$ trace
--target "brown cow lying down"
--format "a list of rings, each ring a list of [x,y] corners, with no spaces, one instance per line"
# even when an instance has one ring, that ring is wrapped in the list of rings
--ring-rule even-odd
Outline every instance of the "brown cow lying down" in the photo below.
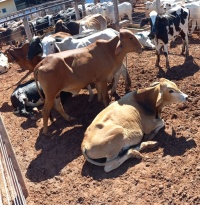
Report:
[[[140,53],[142,50],[140,44],[134,35],[128,30],[123,29],[118,36],[108,41],[104,40],[98,40],[86,47],[73,50],[70,50],[54,54],[50,54],[37,65],[34,72],[35,74],[35,79],[39,81],[45,95],[45,102],[44,107],[42,111],[43,121],[43,132],[47,135],[48,127],[48,120],[50,111],[54,104],[57,111],[68,121],[73,120],[69,115],[65,113],[63,108],[60,102],[60,92],[63,91],[71,92],[73,94],[78,93],[81,89],[85,87],[91,83],[95,83],[97,88],[98,94],[98,100],[103,99],[104,105],[107,106],[109,102],[107,87],[107,80],[112,78],[113,74],[117,72],[122,64],[123,59],[128,52],[136,52]]]
[[[160,117],[163,106],[177,102],[185,102],[188,96],[179,90],[175,83],[163,78],[158,82],[153,83],[150,87],[136,91],[132,91],[119,100],[111,104],[98,114],[86,131],[84,137],[81,148],[83,154],[87,161],[99,166],[103,166],[106,173],[118,167],[130,157],[142,158],[142,154],[138,151],[144,150],[143,149],[155,146],[157,142],[153,141],[142,142],[143,136],[147,140],[151,140],[164,125],[164,121]],[[99,163],[94,159],[106,158],[106,162]]]

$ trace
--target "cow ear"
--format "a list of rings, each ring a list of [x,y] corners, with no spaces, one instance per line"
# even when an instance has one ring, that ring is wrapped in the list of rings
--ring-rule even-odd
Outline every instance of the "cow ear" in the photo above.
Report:
[[[144,18],[146,19],[142,19],[140,25],[140,27],[142,27],[147,24],[149,23],[150,19],[151,18]]]
[[[58,52],[56,53],[61,52],[60,48],[58,46],[56,42],[55,45],[55,52]]]
[[[115,50],[115,55],[117,55],[121,52],[122,46],[121,41],[119,39],[117,46]]]
[[[158,107],[162,102],[163,96],[163,92],[161,91],[159,91],[156,102],[156,107]]]

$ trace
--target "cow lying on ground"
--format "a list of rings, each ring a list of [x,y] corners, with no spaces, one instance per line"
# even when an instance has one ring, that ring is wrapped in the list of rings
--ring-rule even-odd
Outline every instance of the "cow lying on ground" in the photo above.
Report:
[[[36,67],[34,73],[36,81],[38,80],[40,83],[45,95],[45,103],[42,111],[43,121],[43,132],[47,135],[48,127],[48,120],[50,111],[54,104],[56,109],[67,121],[71,121],[73,118],[66,114],[60,102],[59,92],[64,91],[73,93],[77,93],[83,88],[92,83],[96,84],[98,95],[98,100],[103,100],[105,106],[109,105],[109,98],[107,88],[107,82],[109,78],[112,78],[113,74],[117,72],[121,66],[124,56],[129,52],[142,52],[141,45],[132,33],[128,30],[120,30],[120,35],[108,41],[104,40],[99,40],[92,44],[86,47],[73,50],[71,50],[49,55],[40,62]]]
[[[38,92],[38,90],[39,89],[43,96],[44,99],[44,95],[43,92],[39,83],[38,82],[38,89],[37,88],[34,80],[32,80],[20,85],[16,88],[12,94],[10,99],[11,99],[12,106],[14,107],[14,113],[18,113],[22,116],[27,117],[34,117],[34,112],[35,108],[39,107],[39,106],[44,104],[44,102],[42,98],[40,96]],[[61,95],[61,99],[62,105],[65,101],[65,98],[70,95],[70,93],[62,92]]]
[[[159,66],[160,58],[160,52],[162,47],[164,46],[164,54],[166,58],[166,68],[170,68],[168,56],[168,44],[169,40],[175,40],[175,38],[179,35],[180,35],[183,41],[182,51],[182,55],[185,51],[186,48],[186,58],[189,54],[188,45],[188,30],[189,14],[189,10],[186,8],[180,7],[178,6],[170,10],[164,15],[158,15],[157,11],[152,11],[150,14],[150,18],[147,18],[142,20],[140,25],[141,27],[148,23],[149,22],[151,26],[151,31],[149,35],[149,38],[153,40],[154,38],[154,41],[156,48],[157,57],[156,66]]]
[[[188,96],[179,90],[175,83],[163,78],[161,78],[159,82],[155,82],[150,87],[131,92],[127,94],[119,100],[111,104],[98,114],[86,131],[84,137],[81,147],[83,154],[87,161],[99,166],[103,166],[106,173],[118,167],[130,157],[142,158],[142,155],[139,151],[156,145],[156,142],[150,141],[142,142],[143,137],[147,140],[152,140],[153,138],[164,125],[164,121],[160,118],[162,109],[166,105],[177,102],[185,102]],[[101,158],[106,158],[106,162],[98,162],[94,160]]]
[[[9,67],[10,67],[8,62],[8,58],[1,52],[0,53],[0,74],[2,74],[8,71]]]

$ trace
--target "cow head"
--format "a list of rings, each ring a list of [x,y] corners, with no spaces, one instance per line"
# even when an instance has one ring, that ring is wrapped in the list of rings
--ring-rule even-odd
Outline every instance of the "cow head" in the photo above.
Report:
[[[41,41],[43,48],[43,54],[42,56],[43,58],[50,54],[52,54],[56,52],[55,41],[56,41],[55,38],[51,37],[52,36],[48,36],[44,38],[43,37],[42,43]]]
[[[43,48],[40,37],[36,36],[35,35],[30,43],[27,57],[28,60],[32,60],[35,56],[40,55],[44,54],[43,53]]]
[[[151,30],[149,36],[149,37],[151,40],[154,39],[157,33],[157,28],[158,20],[159,16],[158,18],[158,13],[155,11],[151,11],[153,12],[150,12],[149,16],[151,17],[143,19],[142,20],[140,24],[140,27],[142,27],[147,24],[150,24],[151,26]]]
[[[127,53],[130,52],[134,52],[141,53],[142,51],[141,45],[137,39],[133,34],[132,32],[126,29],[121,29],[119,35],[119,40],[115,51],[115,55],[118,55],[122,50]]]
[[[161,106],[162,108],[165,104],[166,105],[177,102],[186,102],[188,97],[189,96],[180,91],[176,84],[175,83],[164,78],[161,78],[159,82],[156,82],[151,85],[153,87],[158,87],[159,91],[156,102],[156,107]]]

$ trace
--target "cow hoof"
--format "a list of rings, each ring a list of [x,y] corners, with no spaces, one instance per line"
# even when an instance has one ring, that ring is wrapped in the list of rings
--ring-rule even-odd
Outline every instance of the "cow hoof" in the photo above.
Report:
[[[143,155],[138,151],[133,149],[129,149],[127,155],[128,155],[133,158],[142,159],[143,157]]]
[[[150,149],[156,147],[158,144],[158,142],[154,141],[149,141],[145,142],[142,142],[140,146],[140,151],[145,149],[149,149],[150,147]]]

